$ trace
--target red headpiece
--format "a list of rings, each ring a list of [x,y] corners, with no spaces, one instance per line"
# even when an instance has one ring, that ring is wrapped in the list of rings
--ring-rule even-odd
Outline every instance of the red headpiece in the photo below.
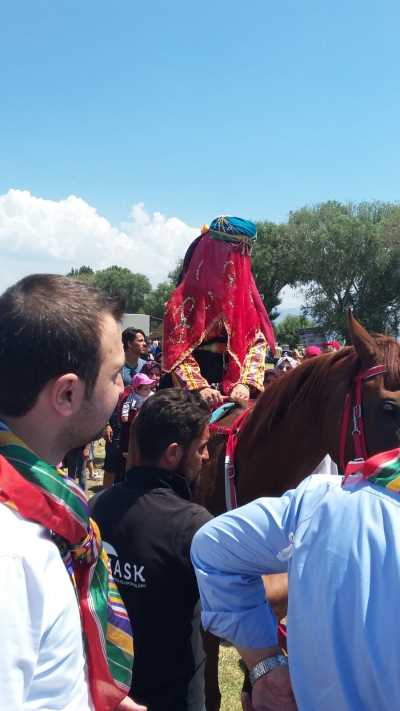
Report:
[[[275,340],[272,326],[251,272],[250,259],[248,246],[213,239],[209,231],[196,240],[189,264],[185,264],[186,270],[180,283],[171,296],[167,304],[164,322],[164,368],[167,372],[171,371],[218,328],[227,335],[227,351],[229,358],[223,381],[223,391],[229,393],[234,384],[238,382],[244,359],[258,331],[263,332],[270,347],[274,352]]]

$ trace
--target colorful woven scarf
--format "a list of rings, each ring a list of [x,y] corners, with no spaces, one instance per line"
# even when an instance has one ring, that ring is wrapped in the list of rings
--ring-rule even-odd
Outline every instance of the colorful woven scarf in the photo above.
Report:
[[[376,454],[364,461],[352,461],[348,463],[344,480],[343,485],[356,483],[363,480],[368,480],[369,482],[393,492],[400,493],[400,448],[390,450]]]
[[[54,467],[40,460],[22,441],[12,434],[4,424],[0,423],[0,501],[18,511],[24,518],[34,521],[48,529],[59,550],[77,594],[85,643],[89,684],[92,702],[96,711],[112,711],[130,691],[133,657],[133,648],[130,624],[125,608],[111,574],[107,555],[103,549],[97,525],[89,518],[87,498],[74,482],[63,475]]]

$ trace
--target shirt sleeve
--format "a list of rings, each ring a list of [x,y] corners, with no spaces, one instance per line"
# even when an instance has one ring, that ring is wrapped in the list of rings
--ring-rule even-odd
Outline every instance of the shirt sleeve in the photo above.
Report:
[[[289,491],[280,498],[261,498],[247,505],[222,515],[207,523],[194,536],[191,553],[200,592],[203,626],[217,636],[227,639],[237,646],[256,648],[272,646],[277,643],[277,622],[266,599],[261,576],[265,574],[286,572],[297,540],[308,526],[314,512],[322,499],[332,487],[340,486],[342,477],[322,476],[309,476],[294,490]]]
[[[185,387],[190,390],[199,390],[210,386],[207,381],[201,374],[199,365],[193,356],[189,354],[172,372],[178,381],[181,387]]]
[[[241,374],[240,383],[254,388],[259,391],[264,391],[265,360],[267,352],[267,343],[264,334],[260,332],[258,332],[255,339],[246,356],[244,361]]]

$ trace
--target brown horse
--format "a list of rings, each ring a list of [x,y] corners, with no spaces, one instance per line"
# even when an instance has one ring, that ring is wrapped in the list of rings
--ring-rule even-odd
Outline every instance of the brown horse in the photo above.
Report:
[[[278,496],[297,485],[312,472],[327,453],[338,463],[340,459],[340,445],[342,414],[347,393],[351,393],[356,375],[383,363],[386,371],[365,381],[362,386],[362,414],[368,455],[400,446],[400,345],[392,338],[385,336],[371,336],[349,313],[348,319],[349,331],[353,346],[305,361],[297,368],[287,373],[278,381],[269,386],[257,401],[253,410],[246,418],[238,437],[235,460],[238,504],[242,505],[261,496]],[[225,510],[224,465],[226,437],[217,435],[209,441],[210,460],[203,470],[199,499],[212,513],[217,514]],[[218,661],[218,640],[206,635],[207,663],[207,711],[218,711],[220,704],[217,669]],[[354,457],[351,417],[349,427],[343,438],[343,456],[345,463]],[[226,427],[232,424],[238,414],[234,411],[218,423]]]

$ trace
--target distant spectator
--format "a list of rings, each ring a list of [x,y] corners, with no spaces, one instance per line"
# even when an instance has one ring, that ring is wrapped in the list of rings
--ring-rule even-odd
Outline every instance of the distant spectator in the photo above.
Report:
[[[321,346],[322,352],[332,352],[340,350],[342,346],[341,345],[337,340],[334,340],[330,341],[321,343]]]
[[[264,389],[266,389],[271,385],[275,383],[283,374],[283,370],[278,370],[276,367],[271,369],[266,369],[264,377]]]
[[[153,340],[149,348],[149,351],[153,356],[156,361],[158,355],[161,351],[160,345],[158,340]]]
[[[304,354],[304,359],[308,359],[313,358],[318,356],[322,354],[321,348],[315,345],[311,345],[311,346],[306,347]]]
[[[292,352],[292,357],[299,363],[301,362],[302,358],[298,349],[293,349]]]
[[[104,473],[104,487],[107,488],[112,485],[115,481],[122,479],[125,471],[125,462],[122,456],[120,447],[121,425],[120,413],[117,408],[111,416],[110,421],[103,433],[106,444],[105,450]],[[122,339],[125,356],[125,364],[122,369],[122,378],[125,386],[129,386],[135,374],[140,373],[146,362],[144,357],[147,351],[147,346],[144,332],[140,329],[129,327],[122,332]]]
[[[86,483],[85,460],[84,453],[85,447],[78,447],[69,451],[65,457],[64,461],[67,467],[69,477],[75,480],[77,479],[80,487],[84,492],[86,489]]]
[[[90,442],[84,449],[83,453],[84,459],[84,464],[86,465],[86,469],[89,475],[89,479],[94,480],[100,480],[102,477],[100,473],[95,468],[94,442]]]
[[[131,384],[127,389],[127,394],[122,404],[121,417],[123,423],[128,421],[129,412],[133,409],[138,411],[146,400],[153,394],[152,390],[153,382],[145,373],[139,373],[134,376]]]
[[[142,372],[135,375],[130,386],[125,389],[119,404],[120,411],[121,429],[118,447],[125,461],[128,454],[130,429],[133,421],[144,403],[154,393],[152,389],[154,381]]]
[[[285,372],[292,369],[296,368],[299,364],[294,358],[288,355],[283,355],[278,361],[276,367],[277,369],[282,371]]]
[[[161,368],[160,364],[156,361],[148,361],[143,367],[141,372],[147,375],[153,382],[153,388],[152,386],[153,391],[157,391],[159,387],[160,380],[161,374]]]
[[[122,339],[125,355],[125,364],[123,368],[122,375],[125,385],[130,385],[132,378],[135,374],[140,372],[147,359],[147,345],[145,333],[140,329],[129,327],[122,332]]]

